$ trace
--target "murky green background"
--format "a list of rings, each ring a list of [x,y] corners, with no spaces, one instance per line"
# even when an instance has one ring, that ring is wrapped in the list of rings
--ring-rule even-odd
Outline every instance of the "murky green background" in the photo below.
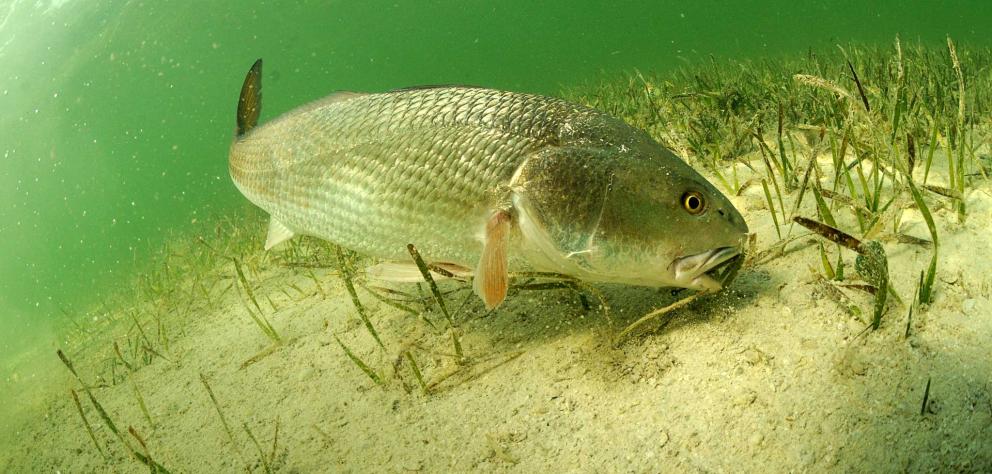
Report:
[[[91,308],[116,287],[128,283],[132,274],[173,232],[239,209],[244,203],[227,176],[226,152],[232,135],[236,100],[245,71],[258,56],[266,59],[264,119],[337,89],[373,91],[427,83],[462,83],[544,93],[621,70],[663,71],[709,57],[763,57],[798,53],[853,41],[890,43],[896,35],[939,45],[949,33],[961,44],[992,45],[992,1],[817,1],[685,2],[631,1],[610,2],[452,1],[151,1],[17,0],[0,2],[0,375],[0,384],[10,384],[35,375],[3,371],[29,348],[48,356],[57,343],[52,328],[63,310],[75,314]]]

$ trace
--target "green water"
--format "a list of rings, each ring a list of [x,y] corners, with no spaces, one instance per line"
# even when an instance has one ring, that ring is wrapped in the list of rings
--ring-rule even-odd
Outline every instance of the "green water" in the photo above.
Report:
[[[375,91],[426,83],[462,83],[541,93],[626,70],[662,71],[709,58],[757,58],[799,53],[853,41],[890,43],[895,36],[939,45],[949,33],[962,45],[991,45],[992,4],[984,1],[908,2],[796,2],[792,1],[730,2],[578,2],[471,1],[365,2],[311,1],[276,2],[210,1],[16,1],[0,2],[0,333],[0,354],[12,361],[28,347],[50,355],[61,310],[78,315],[130,280],[132,273],[171,235],[218,215],[238,212],[244,202],[227,175],[226,151],[233,131],[236,96],[246,70],[257,57],[266,58],[264,119],[337,89]]]

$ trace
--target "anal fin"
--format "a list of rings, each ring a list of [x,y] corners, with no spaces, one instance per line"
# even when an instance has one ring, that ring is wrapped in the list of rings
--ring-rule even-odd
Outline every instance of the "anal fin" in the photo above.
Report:
[[[271,218],[269,224],[264,250],[268,250],[290,239],[295,236],[294,232],[278,221],[274,218]]]
[[[510,214],[504,211],[500,211],[493,215],[486,224],[483,249],[473,282],[473,288],[483,301],[488,310],[499,306],[507,295],[509,278],[507,249],[510,229]]]

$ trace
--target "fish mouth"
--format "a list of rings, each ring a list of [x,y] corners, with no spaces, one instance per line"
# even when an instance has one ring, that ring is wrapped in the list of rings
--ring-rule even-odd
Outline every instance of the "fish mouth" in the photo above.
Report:
[[[739,247],[720,247],[705,252],[676,259],[673,263],[675,279],[679,286],[691,289],[716,291],[721,289],[735,277],[743,262],[743,254]]]

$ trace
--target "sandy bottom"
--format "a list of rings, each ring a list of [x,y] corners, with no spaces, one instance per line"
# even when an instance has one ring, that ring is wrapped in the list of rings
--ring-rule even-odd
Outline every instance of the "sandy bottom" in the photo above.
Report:
[[[274,349],[250,319],[236,291],[214,292],[214,308],[177,322],[184,332],[163,356],[133,373],[155,425],[143,417],[129,381],[92,390],[119,427],[133,426],[146,440],[149,457],[174,472],[284,471],[430,472],[471,471],[558,472],[976,471],[992,471],[992,308],[989,271],[992,251],[992,189],[987,184],[967,192],[968,219],[961,225],[944,198],[934,197],[933,206],[942,241],[935,303],[914,313],[907,335],[908,306],[891,303],[878,331],[863,332],[869,316],[854,317],[837,304],[811,269],[822,268],[814,237],[798,238],[781,258],[744,270],[729,290],[698,299],[658,326],[614,346],[614,335],[640,316],[677,299],[673,292],[619,287],[600,287],[611,308],[609,321],[599,307],[586,311],[573,291],[520,292],[491,314],[475,298],[449,297],[461,333],[465,362],[457,364],[449,335],[416,317],[380,303],[358,290],[387,349],[379,349],[360,320],[338,276],[330,270],[315,270],[320,287],[302,270],[275,266],[250,276],[266,316],[286,341]],[[14,445],[0,454],[0,472],[101,472],[109,469],[89,438],[67,392],[71,380],[61,367],[64,379],[43,394],[43,402],[19,427]],[[928,248],[884,239],[894,288],[908,303],[931,253]],[[736,199],[763,249],[778,239],[761,194],[750,191]],[[126,472],[148,470],[128,455],[84,397],[85,411],[114,468]],[[84,347],[70,354],[84,380],[94,380],[107,348]],[[382,376],[386,386],[378,386],[346,356],[334,335]],[[918,212],[906,209],[900,231],[920,237],[929,236]],[[200,379],[207,378],[235,438],[232,443]],[[432,393],[423,395],[403,351],[413,354]],[[855,290],[840,289],[867,315],[872,297]],[[234,267],[218,269],[227,284],[233,283]],[[427,313],[440,328],[446,324],[438,313]],[[855,255],[844,250],[850,274]],[[929,379],[929,403],[922,406]]]

